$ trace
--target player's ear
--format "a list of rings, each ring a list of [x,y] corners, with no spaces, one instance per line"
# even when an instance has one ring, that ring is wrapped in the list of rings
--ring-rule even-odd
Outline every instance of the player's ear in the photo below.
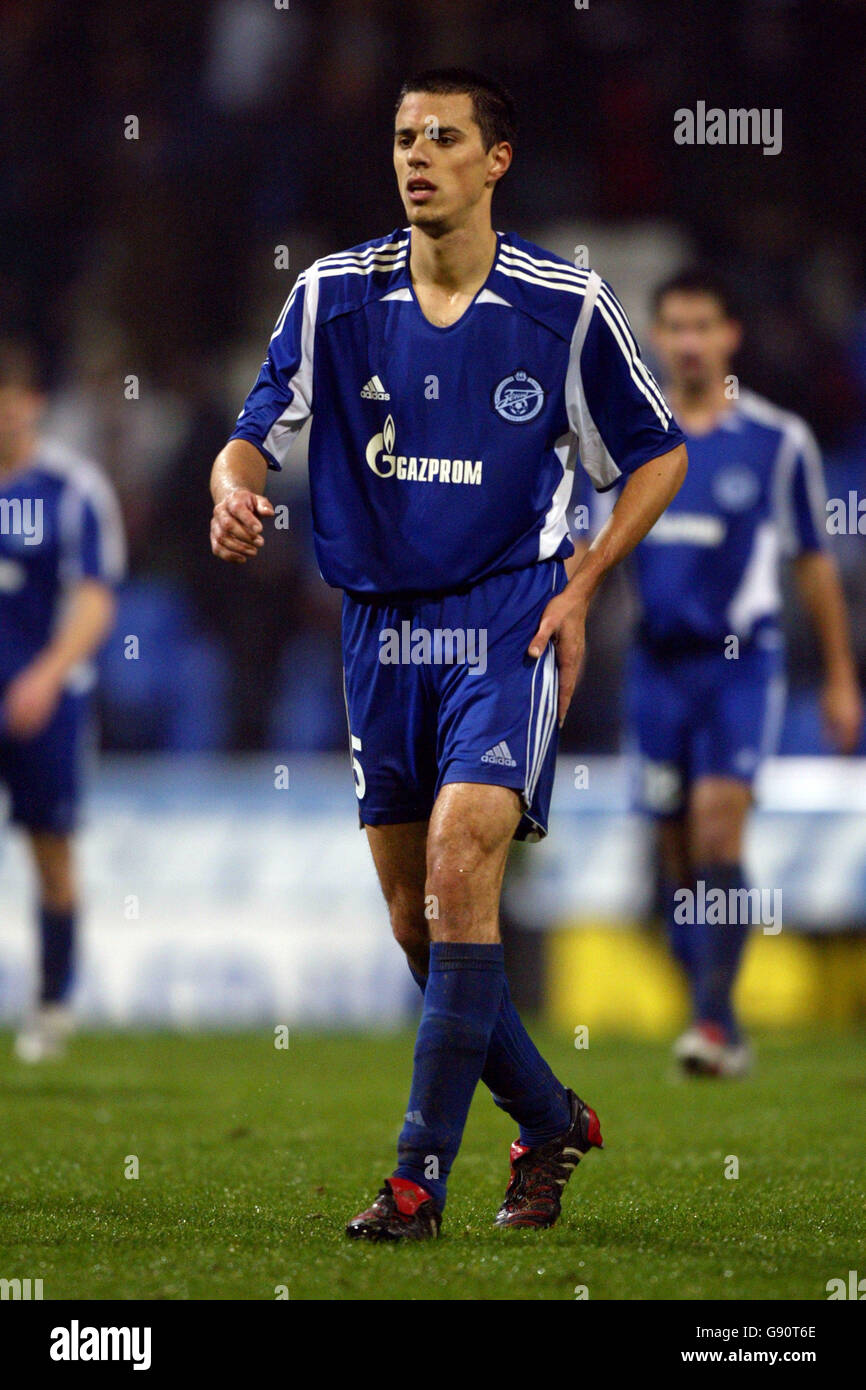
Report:
[[[511,164],[513,156],[512,146],[506,140],[493,145],[489,153],[491,161],[488,176],[493,182],[498,182],[508,170]]]
[[[742,342],[743,334],[742,324],[736,319],[728,319],[729,351],[732,356],[738,352]]]

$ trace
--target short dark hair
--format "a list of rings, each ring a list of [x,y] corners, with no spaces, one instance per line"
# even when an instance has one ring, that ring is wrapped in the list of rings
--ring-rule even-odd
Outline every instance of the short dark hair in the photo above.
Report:
[[[653,292],[652,300],[653,314],[658,316],[663,302],[667,296],[674,293],[705,296],[714,299],[726,319],[738,319],[738,315],[733,297],[729,287],[721,275],[710,267],[692,266],[681,270],[658,285]]]
[[[474,118],[480,129],[483,147],[487,152],[495,143],[506,142],[513,144],[517,128],[515,103],[507,89],[497,81],[469,68],[454,67],[425,70],[414,74],[403,83],[397,101],[397,110],[408,93],[417,92],[436,94],[469,94],[472,100]]]
[[[3,336],[0,340],[0,387],[13,387],[30,391],[38,391],[42,389],[41,370],[38,355],[32,347],[22,339]]]

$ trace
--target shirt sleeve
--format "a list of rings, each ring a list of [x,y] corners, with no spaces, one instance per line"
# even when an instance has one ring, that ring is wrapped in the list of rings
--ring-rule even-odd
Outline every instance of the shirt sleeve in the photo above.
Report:
[[[826,542],[827,495],[820,450],[813,434],[804,421],[797,419],[783,444],[781,474],[780,519],[781,549],[788,558],[806,552],[824,550]]]
[[[314,281],[313,272],[307,271],[299,276],[278,318],[263,365],[241,411],[230,439],[246,439],[258,448],[271,468],[280,471],[294,438],[312,412],[313,349],[315,326]]]
[[[115,493],[108,480],[94,472],[88,473],[84,481],[68,485],[61,505],[60,521],[61,541],[61,575],[64,583],[69,584],[86,578],[98,580],[113,587],[123,580],[126,570],[126,541],[120,509]]]
[[[591,272],[572,340],[566,384],[566,405],[572,430],[577,434],[581,463],[596,490],[604,491],[651,459],[669,452],[686,441],[650,369],[643,361],[626,314],[609,285],[595,272]]]

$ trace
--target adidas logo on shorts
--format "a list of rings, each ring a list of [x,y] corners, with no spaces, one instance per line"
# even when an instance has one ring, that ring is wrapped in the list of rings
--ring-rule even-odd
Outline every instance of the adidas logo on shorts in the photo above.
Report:
[[[480,760],[484,763],[494,764],[499,766],[516,767],[516,762],[511,755],[510,751],[506,742],[503,740],[483,754]]]
[[[390,395],[386,390],[381,380],[378,375],[374,375],[361,390],[360,394],[362,398],[380,401],[386,401],[390,400]]]

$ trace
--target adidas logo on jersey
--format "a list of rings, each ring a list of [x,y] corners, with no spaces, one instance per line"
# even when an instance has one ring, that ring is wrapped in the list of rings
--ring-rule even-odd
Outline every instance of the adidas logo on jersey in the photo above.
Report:
[[[361,390],[360,394],[362,398],[379,401],[386,401],[390,400],[390,395],[386,390],[381,380],[378,375],[374,375]]]
[[[494,764],[499,766],[516,767],[516,762],[511,755],[510,751],[506,742],[503,740],[483,754],[480,760],[484,763]]]

